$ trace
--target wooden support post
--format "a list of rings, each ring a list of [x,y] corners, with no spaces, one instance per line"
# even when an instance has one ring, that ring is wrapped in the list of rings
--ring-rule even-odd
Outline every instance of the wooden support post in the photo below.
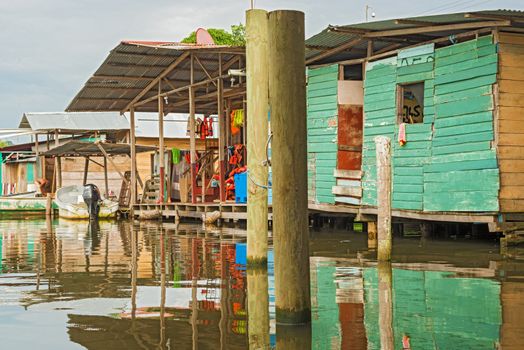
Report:
[[[378,242],[378,252],[377,257],[379,261],[391,261],[392,242],[391,225],[391,192],[392,188],[391,183],[391,140],[385,136],[377,136],[375,139],[376,151],[377,173],[377,220]]]
[[[247,10],[246,15],[246,22],[247,40],[246,45],[247,97],[247,103],[249,107],[249,123],[247,123],[247,157],[248,175],[247,222],[247,262],[249,324],[249,347],[255,349],[268,349],[270,345],[269,340],[269,305],[267,259],[268,237],[268,207],[267,188],[258,185],[267,186],[268,182],[268,167],[263,163],[266,158],[265,146],[268,134],[269,84],[268,43],[268,13],[264,10]]]
[[[194,205],[197,201],[196,190],[197,185],[196,178],[197,175],[196,170],[196,149],[195,126],[195,109],[194,88],[190,86],[189,91],[189,96],[190,118],[190,160],[191,192],[191,201]],[[190,67],[190,81],[193,85],[194,75],[194,68],[193,57],[191,54]]]
[[[109,191],[108,178],[107,161],[107,157],[104,157],[104,177],[105,193],[105,197],[108,198],[109,196]]]
[[[135,131],[135,114],[134,107],[131,107],[130,112],[130,145],[131,151],[130,149],[131,165],[131,174],[130,178],[131,182],[130,187],[130,204],[131,208],[136,203],[137,195],[137,170],[136,151],[136,147],[135,142],[136,144]]]
[[[129,184],[127,179],[125,178],[124,174],[120,171],[118,167],[114,162],[109,156],[109,155],[102,146],[100,142],[98,141],[94,143],[98,146],[98,147],[106,159],[109,160],[109,161],[113,167],[118,173],[122,180]]]
[[[377,223],[375,222],[369,222],[367,223],[368,243],[368,249],[376,249],[377,247]]]
[[[248,172],[247,221],[247,265],[259,265],[267,268],[268,226],[268,189],[260,186],[268,186],[268,167],[263,163],[266,159],[266,144],[268,136],[269,83],[268,42],[268,12],[258,9],[246,11],[246,31],[247,39],[246,43],[247,71],[247,101],[249,108],[249,122],[247,126],[247,164]]]
[[[53,201],[52,195],[49,193],[48,192],[46,199],[46,216],[51,217],[53,213],[52,205]]]
[[[220,201],[222,203],[226,202],[225,179],[225,151],[227,144],[227,136],[226,129],[228,126],[224,115],[223,94],[223,80],[219,79],[217,82],[217,111],[219,131],[219,179]],[[221,75],[222,67],[222,57],[219,53],[219,70]]]
[[[394,350],[394,337],[392,323],[393,325],[393,304],[392,281],[392,269],[390,261],[379,261],[377,268],[378,272],[379,314],[379,322],[380,338],[381,350]]]
[[[38,178],[42,178],[42,167],[40,154],[39,149],[39,141],[38,137],[39,135],[37,132],[35,135],[35,144],[36,168],[36,177]]]
[[[273,228],[275,259],[275,280],[276,322],[282,324],[302,324],[309,323],[311,319],[308,210],[307,193],[306,101],[304,25],[304,13],[297,11],[283,11],[274,11],[269,14],[269,86],[272,130],[274,134],[272,145],[274,151],[272,159],[273,175]]]
[[[158,109],[159,131],[159,177],[160,181],[159,188],[159,201],[161,204],[164,203],[165,181],[165,157],[164,134],[164,110],[163,98],[160,96],[161,92],[161,81],[158,84]]]
[[[89,156],[85,157],[84,173],[83,176],[83,185],[85,186],[87,182],[88,172],[90,160]]]
[[[62,187],[61,159],[58,155],[55,159],[56,175],[56,190],[57,190]],[[59,137],[58,130],[55,130],[54,136],[55,140],[55,145],[57,148],[60,144],[59,141]]]

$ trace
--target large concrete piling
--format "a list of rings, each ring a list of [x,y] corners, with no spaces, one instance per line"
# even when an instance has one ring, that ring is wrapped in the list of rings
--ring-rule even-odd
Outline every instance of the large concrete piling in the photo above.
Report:
[[[304,28],[304,13],[296,11],[279,10],[269,13],[269,87],[272,131],[273,133],[272,148],[273,192],[273,229],[275,260],[275,280],[276,322],[282,324],[302,324],[310,322],[311,316],[309,262],[309,243],[307,201],[306,98]]]

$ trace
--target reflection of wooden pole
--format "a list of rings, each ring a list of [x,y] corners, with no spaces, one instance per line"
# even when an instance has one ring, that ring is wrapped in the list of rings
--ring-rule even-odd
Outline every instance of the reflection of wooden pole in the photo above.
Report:
[[[158,90],[158,107],[159,129],[159,176],[160,180],[159,191],[159,202],[164,203],[165,176],[165,158],[164,135],[164,113],[163,108],[164,110],[163,100],[161,96],[160,97],[161,91],[161,84],[159,81]]]
[[[165,340],[165,314],[166,292],[166,259],[165,252],[166,250],[165,245],[165,241],[162,227],[160,227],[160,238],[161,260],[161,286],[160,309],[160,348],[163,349]]]
[[[52,215],[53,213],[52,202],[53,204],[53,199],[51,194],[49,193],[47,194],[46,203],[46,215],[49,219]]]
[[[130,149],[131,163],[131,174],[130,181],[131,179],[130,190],[130,206],[132,207],[136,202],[136,193],[137,185],[136,187],[137,181],[136,176],[137,172],[136,151],[136,147],[135,142],[136,144],[135,133],[135,114],[133,106],[130,110],[130,145],[131,151]]]
[[[221,314],[220,315],[219,327],[220,333],[220,349],[225,350],[227,347],[227,336],[228,314],[228,302],[229,288],[228,271],[229,267],[227,259],[227,248],[226,243],[220,241],[220,257],[221,261],[220,265],[221,279],[220,309]]]
[[[312,341],[311,324],[296,326],[285,326],[277,324],[276,330],[277,342],[276,350],[299,350],[312,349]]]
[[[306,107],[304,43],[304,13],[296,11],[274,11],[269,14],[269,63],[270,69],[269,82],[271,117],[272,129],[274,133],[272,145],[274,151],[272,159],[273,175],[273,228],[275,256],[275,283],[276,317],[277,323],[297,324],[310,322],[311,317],[309,271],[309,245],[307,187]]]
[[[393,350],[394,348],[393,327],[392,329],[393,317],[392,271],[391,263],[379,261],[377,269],[379,281],[378,283],[379,295],[379,322],[380,338],[381,350]]]
[[[270,345],[269,336],[269,297],[268,274],[267,269],[257,268],[252,270],[248,267],[247,272],[248,318],[249,349],[269,349]]]
[[[137,244],[137,231],[135,231],[132,224],[128,226],[130,226],[131,236],[131,251],[132,255],[131,266],[131,316],[133,321],[136,317],[136,311],[137,307],[136,303],[137,295],[137,275],[138,263],[137,258],[138,254],[137,249],[138,249]]]
[[[377,174],[377,208],[378,248],[378,260],[385,261],[391,261],[392,242],[391,231],[391,146],[391,142],[389,138],[384,136],[377,136],[375,139],[376,148]]]
[[[251,266],[256,265],[267,266],[267,249],[268,243],[267,239],[268,225],[268,189],[257,185],[267,186],[268,180],[268,167],[263,164],[266,159],[266,143],[268,135],[268,120],[269,86],[268,43],[268,13],[263,10],[248,10],[246,14],[246,29],[247,39],[246,44],[247,68],[247,101],[249,109],[249,122],[247,126],[247,146],[249,179],[248,181],[247,216],[247,263]]]

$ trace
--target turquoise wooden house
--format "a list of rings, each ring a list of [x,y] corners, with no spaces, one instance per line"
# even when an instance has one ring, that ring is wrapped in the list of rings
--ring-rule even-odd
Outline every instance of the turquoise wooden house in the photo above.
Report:
[[[394,20],[330,28],[307,40],[308,86],[308,134],[309,194],[310,206],[315,209],[346,208],[348,212],[372,213],[376,204],[376,164],[374,138],[379,135],[388,136],[392,142],[393,185],[392,200],[394,216],[445,221],[499,222],[524,212],[524,39],[520,26],[524,23],[524,13],[513,11],[484,11]]]

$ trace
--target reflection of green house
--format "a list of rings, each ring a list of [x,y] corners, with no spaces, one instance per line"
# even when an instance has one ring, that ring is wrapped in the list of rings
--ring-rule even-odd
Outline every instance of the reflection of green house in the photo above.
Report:
[[[501,324],[501,306],[499,302],[500,284],[487,279],[469,278],[455,278],[453,274],[448,272],[418,271],[393,269],[393,327],[395,348],[401,348],[403,334],[410,335],[412,349],[493,349],[500,336],[499,331]],[[368,268],[363,270],[365,295],[365,322],[368,341],[368,349],[380,349],[380,340],[378,312],[378,276],[376,268]]]

